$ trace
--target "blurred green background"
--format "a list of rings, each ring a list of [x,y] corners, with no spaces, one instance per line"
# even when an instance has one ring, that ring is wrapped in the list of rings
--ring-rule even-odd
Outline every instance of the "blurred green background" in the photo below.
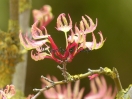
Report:
[[[110,67],[108,68],[116,67],[120,75],[120,77],[123,87],[124,88],[128,87],[129,84],[132,83],[132,78],[131,80],[132,72],[132,19],[132,0],[32,0],[32,9],[40,9],[43,5],[48,4],[52,6],[53,13],[54,15],[54,19],[47,27],[48,33],[52,36],[59,47],[65,47],[65,43],[64,34],[60,32],[59,32],[55,29],[57,16],[61,13],[65,13],[67,14],[69,13],[73,21],[73,23],[77,22],[78,24],[81,19],[81,16],[86,14],[90,16],[94,21],[95,23],[95,19],[98,18],[98,25],[95,34],[97,38],[99,37],[97,33],[98,31],[102,31],[103,34],[106,39],[106,41],[104,45],[101,49],[90,52],[88,54],[84,52],[80,53],[73,59],[72,63],[70,63],[66,66],[68,70],[71,74],[86,73],[88,68],[94,69],[98,69],[101,65],[101,67]],[[36,62],[30,58],[30,53],[29,51],[28,62],[25,94],[27,95],[33,93],[32,90],[34,88],[39,88],[41,87],[40,76],[42,75],[46,76],[48,74],[56,76],[59,80],[63,79],[61,72],[57,67],[58,64],[56,63],[52,60],[47,59],[40,61]],[[9,14],[8,5],[9,7],[8,0],[0,0],[0,29],[6,31],[7,29]],[[89,86],[89,81],[86,77],[86,79],[81,80],[81,87],[86,87],[87,91],[84,92],[88,94]],[[31,15],[31,25],[33,22],[32,13]],[[87,35],[88,39],[92,35]],[[112,81],[110,80],[108,79],[108,81]]]

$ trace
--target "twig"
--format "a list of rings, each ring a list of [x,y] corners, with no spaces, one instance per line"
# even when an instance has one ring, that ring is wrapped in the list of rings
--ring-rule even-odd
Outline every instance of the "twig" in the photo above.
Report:
[[[66,68],[66,62],[64,62],[63,65],[63,75],[65,79],[67,79]]]
[[[57,85],[63,84],[67,83],[66,80],[54,82],[55,81],[50,80],[47,78],[43,76],[43,78],[47,81],[51,83],[51,85],[50,86],[46,86],[42,89],[33,89],[33,91],[38,92],[35,96],[30,99],[36,99],[42,92],[47,90]],[[41,77],[42,77],[42,76],[41,75]]]
[[[114,81],[117,87],[118,92],[119,91],[123,89],[120,81],[119,74],[116,68],[113,68],[113,72],[116,74],[116,78],[115,76]]]
[[[63,67],[62,69],[59,65],[56,67],[62,71],[62,75],[64,76],[65,80],[69,77],[68,76],[66,70],[67,70],[66,67],[66,62],[63,62]]]
[[[55,82],[51,80],[48,79],[48,78],[41,76],[43,78],[47,81],[51,83],[51,85],[49,86],[47,86],[42,89],[35,89],[32,91],[38,92],[35,96],[30,99],[36,99],[42,92],[47,90],[57,85],[62,84],[63,84],[75,81],[89,76],[95,74],[104,74],[111,77],[115,82],[115,83],[117,87],[118,91],[122,90],[122,87],[120,82],[119,75],[116,69],[117,68],[113,68],[113,71],[110,71],[112,70],[106,67],[104,68],[100,67],[100,69],[94,70],[88,69],[88,72],[83,74],[73,75],[74,76],[70,75],[67,71],[66,73],[68,73],[70,77],[69,77],[65,80]],[[58,66],[60,70],[61,68],[62,70],[62,68]]]
[[[59,65],[56,67],[62,71],[62,75],[63,75],[65,80],[68,80],[69,76],[70,77],[72,76],[66,71],[66,67],[65,64],[63,68],[62,69]]]

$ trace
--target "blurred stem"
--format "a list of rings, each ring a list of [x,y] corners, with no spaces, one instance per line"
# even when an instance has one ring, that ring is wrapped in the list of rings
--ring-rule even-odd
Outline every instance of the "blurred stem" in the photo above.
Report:
[[[32,4],[31,6],[31,0],[19,0],[19,13],[25,12],[27,10],[31,9]]]
[[[19,0],[9,0],[10,8],[10,19],[13,20],[18,20],[18,4]]]
[[[19,0],[9,0],[9,4],[10,8],[9,6],[10,12],[10,19],[9,20],[8,31],[12,33],[18,33],[19,31],[19,20],[18,22],[19,17],[18,14],[19,16],[18,12],[18,8]],[[18,37],[17,36],[17,38],[18,38]]]
[[[16,65],[15,70],[15,72],[13,76],[13,80],[12,81],[13,85],[15,85],[15,88],[19,90],[24,93],[25,87],[26,74],[27,66],[27,58],[28,54],[26,53],[25,55],[26,50],[22,48],[24,47],[20,46],[18,47],[20,47],[19,50],[21,51],[23,59],[25,60]],[[29,36],[30,32],[30,26],[29,24],[30,16],[31,0],[18,0],[19,2],[19,25],[21,30],[23,34],[26,33],[28,33]],[[18,40],[19,40],[19,39],[17,36]],[[18,36],[18,33],[17,34]],[[18,42],[19,44],[19,41]]]
[[[6,85],[11,83],[12,79],[12,74],[14,73],[16,64],[17,63],[21,61],[20,57],[22,56],[19,53],[19,42],[18,33],[19,29],[18,12],[18,1],[20,0],[9,0],[9,7],[10,13],[8,27],[8,33],[6,32],[2,32],[1,44],[0,49],[1,54],[0,61],[0,68],[1,66],[0,75],[1,84],[0,82],[0,88],[5,86]]]

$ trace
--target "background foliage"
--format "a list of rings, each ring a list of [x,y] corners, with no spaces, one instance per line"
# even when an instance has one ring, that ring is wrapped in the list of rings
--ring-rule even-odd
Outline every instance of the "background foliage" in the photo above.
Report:
[[[77,22],[78,24],[81,19],[81,16],[86,14],[90,16],[94,21],[95,23],[95,19],[98,18],[98,26],[95,32],[102,31],[103,34],[107,39],[104,45],[101,49],[94,51],[88,53],[84,52],[79,53],[73,60],[73,62],[67,65],[67,69],[71,74],[75,74],[87,72],[88,67],[89,68],[94,69],[98,69],[100,66],[105,67],[110,67],[108,68],[116,67],[118,70],[123,87],[124,88],[128,87],[128,86],[132,81],[131,77],[132,75],[131,71],[132,69],[132,43],[131,45],[132,39],[132,0],[79,0],[32,0],[32,9],[40,9],[44,4],[48,4],[52,6],[53,13],[54,15],[54,19],[47,27],[48,33],[51,34],[58,46],[63,48],[65,47],[65,43],[64,34],[60,32],[56,31],[55,27],[56,25],[56,20],[57,16],[61,13],[69,13],[73,21],[73,23]],[[26,88],[25,92],[27,96],[30,93],[32,93],[32,89],[35,88],[39,88],[41,87],[40,76],[49,74],[52,75],[57,76],[58,79],[63,79],[62,75],[61,77],[61,72],[57,67],[58,64],[51,60],[45,59],[46,60],[36,62],[30,58],[30,53],[29,51],[28,63],[27,72],[26,83]],[[8,20],[9,16],[9,5],[8,0],[0,0],[0,29],[6,31],[7,29]],[[85,86],[88,90],[89,88],[89,80],[84,78],[81,82],[81,86]],[[90,36],[89,34],[86,39],[91,39]],[[31,15],[31,25],[33,22],[32,16]]]

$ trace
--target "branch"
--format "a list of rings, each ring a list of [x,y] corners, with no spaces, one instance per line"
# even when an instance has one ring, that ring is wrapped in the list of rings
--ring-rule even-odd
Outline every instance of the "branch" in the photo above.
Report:
[[[33,89],[33,91],[38,92],[36,95],[31,98],[32,99],[36,99],[42,92],[47,90],[57,85],[59,85],[67,83],[67,81],[65,80],[55,82],[43,76],[40,77],[51,83],[51,85],[50,86],[46,86],[42,89]]]
[[[113,68],[113,71],[110,71],[112,70],[106,67],[104,68],[100,67],[100,69],[94,70],[88,69],[88,72],[83,74],[73,75],[74,76],[70,75],[67,71],[66,73],[68,74],[68,78],[65,80],[55,82],[43,76],[40,77],[42,78],[49,82],[50,83],[52,84],[48,86],[43,87],[45,88],[39,89],[33,89],[33,91],[38,92],[35,96],[30,99],[36,99],[42,92],[47,90],[57,85],[59,85],[75,81],[80,79],[85,78],[94,74],[104,74],[110,77],[114,80],[117,87],[118,91],[122,90],[121,81],[120,83],[119,75],[116,69],[117,68]],[[62,68],[58,66],[58,68],[62,69]]]

